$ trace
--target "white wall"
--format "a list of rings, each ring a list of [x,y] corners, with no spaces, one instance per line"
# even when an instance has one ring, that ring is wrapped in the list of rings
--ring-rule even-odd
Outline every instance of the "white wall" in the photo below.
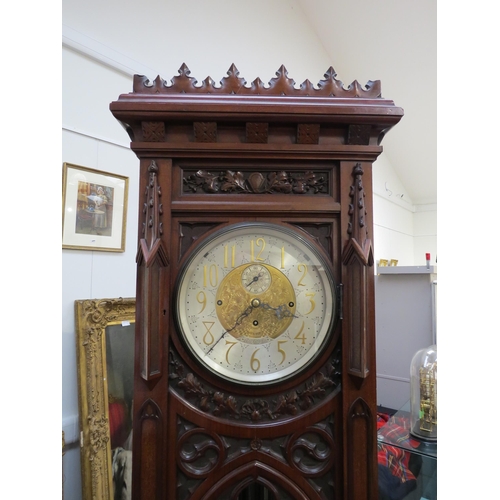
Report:
[[[431,253],[431,264],[437,264],[437,205],[430,204],[428,205],[418,205],[415,207],[414,220],[414,265],[423,265],[425,253]]]
[[[414,205],[407,192],[383,153],[374,164],[373,184],[374,196],[374,236],[375,258],[377,262],[381,259],[397,259],[400,266],[422,265],[426,264],[425,253],[431,253],[431,264],[436,264],[437,246],[437,208],[436,204],[422,205]]]
[[[182,63],[186,63],[194,77],[200,81],[209,76],[219,82],[233,62],[248,83],[259,77],[268,82],[283,63],[292,76],[300,85],[306,78],[319,81],[331,63],[316,35],[303,17],[302,11],[295,0],[257,0],[244,4],[230,0],[214,0],[210,2],[200,2],[196,0],[145,0],[140,5],[131,0],[88,0],[84,3],[79,0],[63,0],[63,26],[88,37],[126,57],[145,68],[151,68],[154,74],[146,74],[152,78],[159,74],[167,80],[175,75]],[[121,92],[127,92],[132,89],[125,88]]]
[[[128,148],[128,136],[109,111],[109,104],[121,94],[133,91],[131,73],[141,73],[153,78],[158,74],[167,80],[175,75],[183,62],[189,66],[192,76],[200,80],[210,75],[216,82],[222,78],[233,62],[248,83],[259,77],[267,83],[283,63],[298,84],[308,78],[314,83],[319,81],[328,67],[334,65],[303,16],[295,0],[256,0],[250,4],[218,0],[209,3],[190,0],[182,2],[149,0],[141,3],[140,10],[135,2],[120,0],[97,1],[65,0],[63,5],[62,116],[62,161],[125,175],[130,177],[126,250],[124,254],[84,251],[62,250],[62,421],[69,443],[64,459],[66,500],[80,500],[79,452],[77,442],[77,414],[76,354],[73,306],[76,299],[135,296],[135,265],[138,200],[138,160]],[[415,226],[422,238],[432,236],[435,225],[428,229],[424,217],[415,218],[414,207],[401,200],[394,202],[385,189],[386,182],[395,195],[403,189],[383,154],[376,164],[374,179],[376,194],[374,204],[376,257],[399,258],[402,264],[413,264]]]
[[[437,110],[437,29],[436,2],[432,0],[393,0],[352,2],[333,0],[297,0],[303,7],[304,13],[315,27],[327,51],[335,61],[335,68],[345,83],[358,79],[362,84],[369,79],[382,80],[382,96],[393,100],[405,110],[405,116],[383,141],[390,148],[387,153],[394,167],[398,161],[404,162],[405,168],[399,170],[401,178],[412,195],[414,203],[436,203]]]
[[[78,299],[135,297],[135,264],[138,211],[138,171],[137,158],[128,147],[128,138],[123,129],[108,110],[109,103],[123,90],[131,88],[131,78],[103,66],[69,50],[63,50],[63,104],[62,161],[122,175],[129,177],[129,188],[125,253],[76,250],[62,250],[62,393],[63,409],[62,424],[68,446],[64,457],[65,497],[68,500],[81,498],[80,466],[78,440],[78,411],[74,303]]]
[[[426,264],[426,253],[431,253],[431,265],[437,265],[437,205],[405,205],[399,200],[394,200],[386,194],[374,191],[374,249],[376,263],[381,259],[397,259],[399,266],[420,266]],[[377,177],[376,166],[380,162],[376,161],[374,177]]]

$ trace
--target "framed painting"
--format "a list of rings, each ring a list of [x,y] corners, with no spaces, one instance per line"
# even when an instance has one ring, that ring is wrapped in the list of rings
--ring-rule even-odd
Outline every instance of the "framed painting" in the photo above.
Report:
[[[133,382],[135,321],[135,299],[131,298],[80,300],[75,301],[75,311],[77,360],[82,483],[82,497],[97,500],[131,499],[132,477],[132,446]]]
[[[128,196],[128,178],[120,175],[100,171],[68,163],[63,163],[62,242],[63,248],[120,252],[124,252],[125,248],[126,220]]]

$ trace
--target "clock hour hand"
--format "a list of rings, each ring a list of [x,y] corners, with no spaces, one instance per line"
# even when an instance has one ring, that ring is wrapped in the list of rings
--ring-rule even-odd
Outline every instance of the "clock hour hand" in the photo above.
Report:
[[[294,318],[298,317],[289,311],[288,306],[285,304],[280,305],[277,307],[273,307],[270,305],[266,303],[260,303],[260,307],[267,310],[273,310],[278,318],[279,319],[290,317],[294,317]]]

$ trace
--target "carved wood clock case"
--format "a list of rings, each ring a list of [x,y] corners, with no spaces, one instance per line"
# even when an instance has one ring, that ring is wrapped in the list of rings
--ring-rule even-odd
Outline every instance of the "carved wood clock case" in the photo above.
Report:
[[[259,78],[248,86],[233,65],[218,86],[209,78],[198,84],[184,64],[171,82],[135,75],[132,93],[122,95],[109,106],[114,116],[124,125],[132,141],[130,146],[140,160],[140,194],[137,272],[133,458],[133,499],[350,499],[357,500],[377,498],[376,407],[372,193],[372,165],[382,150],[380,144],[384,134],[402,118],[403,110],[381,96],[380,82],[369,82],[363,89],[356,81],[345,89],[331,67],[316,87],[308,81],[297,87],[283,66],[266,86]]]

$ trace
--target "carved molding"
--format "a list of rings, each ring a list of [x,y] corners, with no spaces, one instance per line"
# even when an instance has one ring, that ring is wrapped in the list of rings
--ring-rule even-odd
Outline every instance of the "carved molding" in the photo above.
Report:
[[[306,195],[325,194],[329,186],[329,172],[316,173],[312,171],[293,172],[277,171],[266,173],[251,171],[236,171],[227,170],[214,173],[204,170],[199,170],[195,172],[185,171],[183,179],[184,191],[194,193],[201,191],[210,194],[273,194]]]
[[[295,81],[289,77],[286,68],[282,65],[276,72],[276,77],[271,79],[267,85],[259,78],[255,79],[248,87],[246,80],[239,76],[239,71],[233,63],[218,86],[212,78],[208,77],[199,84],[197,80],[190,76],[191,72],[185,63],[178,70],[179,75],[172,78],[170,84],[159,76],[152,81],[144,75],[134,75],[133,89],[134,93],[151,94],[177,94],[181,93],[255,95],[313,97],[348,98],[381,98],[381,84],[379,80],[368,81],[363,88],[356,80],[346,87],[341,81],[336,79],[337,74],[332,67],[328,68],[323,78],[315,86],[307,79],[297,88]]]
[[[292,416],[296,416],[311,409],[328,395],[335,391],[340,385],[341,378],[340,367],[340,348],[336,349],[329,362],[319,370],[309,379],[299,387],[286,393],[282,393],[268,398],[250,398],[222,392],[204,383],[193,373],[189,372],[171,347],[169,355],[170,370],[169,377],[176,387],[189,400],[202,411],[223,418],[256,422],[266,420],[275,420]]]

